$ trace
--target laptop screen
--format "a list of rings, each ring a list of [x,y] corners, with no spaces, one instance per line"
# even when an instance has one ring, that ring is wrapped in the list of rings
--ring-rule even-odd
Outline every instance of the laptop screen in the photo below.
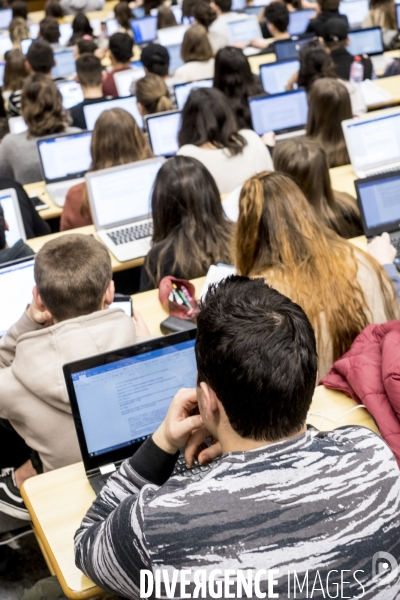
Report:
[[[55,66],[51,69],[51,75],[53,79],[65,77],[72,75],[76,70],[76,66],[74,56],[74,49],[66,49],[59,52],[54,53]]]
[[[290,35],[299,35],[303,34],[306,30],[311,17],[315,14],[315,10],[311,9],[307,10],[300,10],[289,13],[289,22],[288,31]]]
[[[263,89],[270,94],[282,93],[286,91],[286,86],[292,75],[298,71],[300,67],[300,62],[297,60],[286,61],[273,63],[262,65],[260,67],[260,75]]]
[[[3,85],[4,79],[5,61],[0,61],[0,87],[4,86]]]
[[[354,56],[363,54],[374,55],[383,53],[384,49],[381,28],[379,27],[368,28],[355,31],[350,31],[348,35],[350,42],[347,48],[348,52]]]
[[[400,229],[400,196],[399,192],[400,182],[400,173],[398,172],[392,174],[365,180],[359,180],[356,182],[360,207],[367,230],[373,230],[380,227],[389,232]]]
[[[193,89],[197,89],[201,87],[205,87],[210,88],[213,86],[213,79],[204,79],[201,80],[185,83],[175,85],[174,87],[176,102],[179,110],[182,110],[185,104],[190,93]]]
[[[157,115],[152,115],[147,118],[147,125],[150,142],[154,156],[172,156],[179,150],[178,141],[178,135],[180,127],[181,117],[180,111],[173,111],[175,112],[161,113]]]
[[[33,41],[32,39],[28,38],[21,40],[21,50],[24,55],[26,55]]]
[[[59,44],[66,47],[73,33],[72,27],[72,23],[70,22],[64,22],[59,24],[59,29],[60,33]]]
[[[57,86],[62,96],[63,109],[67,110],[78,104],[84,100],[83,92],[80,84],[74,81],[65,81],[57,83]]]
[[[160,168],[163,164],[163,160],[147,160],[127,165],[116,172],[114,169],[100,171],[87,178],[87,183],[89,187],[89,196],[93,205],[95,216],[96,225],[98,229],[108,227],[118,223],[130,222],[138,219],[142,219],[151,215],[151,196],[155,179]]]
[[[119,97],[127,97],[131,95],[130,88],[133,81],[136,81],[141,78],[145,77],[146,73],[143,67],[136,67],[134,68],[128,69],[114,73],[114,80],[117,90]]]
[[[161,29],[157,31],[158,41],[160,45],[166,46],[180,44],[182,44],[185,33],[189,26],[187,25],[177,25],[179,26],[168,27]]]
[[[181,66],[185,63],[184,62],[181,57],[181,43],[176,45],[172,45],[166,46],[169,56],[170,60],[169,67],[169,73],[172,74]]]
[[[303,36],[305,37],[286,40],[281,40],[274,43],[274,50],[276,57],[277,61],[292,59],[297,59],[300,49],[309,42],[317,38],[314,36]]]
[[[262,96],[254,97],[249,99],[250,110],[254,129],[258,135],[273,131],[279,133],[303,128],[307,122],[308,110],[307,93],[302,89],[293,92],[289,92],[268,96]]]
[[[27,304],[31,302],[32,296],[32,290],[35,284],[34,277],[34,257],[11,263],[0,265],[0,288],[7,292],[0,294],[0,337],[4,336],[13,324],[17,322],[23,314],[26,308]]]
[[[231,6],[231,10],[234,11],[240,11],[244,9],[246,5],[246,0],[232,0]]]
[[[46,181],[50,182],[62,179],[75,178],[83,175],[89,168],[91,164],[91,153],[90,149],[92,132],[84,132],[68,135],[40,140],[37,142],[43,170]]]
[[[355,121],[345,124],[345,137],[351,159],[352,165],[354,169],[364,169],[372,167],[381,163],[388,163],[396,160],[400,160],[400,113],[392,115],[384,116],[376,119]]]
[[[341,0],[339,7],[339,12],[344,15],[347,16],[350,27],[360,26],[367,14],[369,10],[369,4],[368,0]]]
[[[110,37],[115,33],[117,32],[120,27],[119,23],[118,22],[115,18],[111,18],[106,20],[106,26],[107,36]]]
[[[253,16],[249,16],[242,20],[238,20],[228,23],[230,43],[231,44],[238,42],[248,43],[252,40],[257,38],[261,38],[262,36],[259,24],[257,18]]]
[[[140,128],[143,129],[143,119],[139,112],[137,105],[136,97],[131,96],[124,98],[119,98],[102,102],[98,102],[91,104],[84,105],[83,108],[87,129],[93,130],[96,122],[98,118],[103,111],[115,108],[120,108],[125,110],[131,114]]]
[[[149,16],[141,19],[134,19],[130,21],[132,31],[136,44],[141,44],[148,43],[154,41],[157,37],[157,16]]]
[[[15,194],[14,198],[8,190],[0,190],[0,203],[3,209],[4,217],[7,222],[9,230],[5,232],[6,243],[11,248],[15,243],[21,239],[26,239],[26,237],[18,207],[15,205],[19,203]],[[6,288],[0,288],[4,290]]]
[[[0,29],[3,30],[7,30],[12,20],[12,9],[10,8],[6,8],[4,9],[0,9]]]
[[[32,23],[27,27],[29,28],[30,36],[33,40],[38,38],[40,29],[40,24],[38,23]]]

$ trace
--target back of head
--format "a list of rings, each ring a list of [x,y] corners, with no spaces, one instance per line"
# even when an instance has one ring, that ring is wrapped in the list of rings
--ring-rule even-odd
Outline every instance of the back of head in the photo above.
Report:
[[[165,111],[172,110],[173,107],[169,95],[168,89],[163,79],[157,75],[149,73],[143,78],[139,79],[136,83],[136,94],[137,100],[144,108],[147,114],[152,114]]]
[[[197,23],[205,27],[207,30],[217,17],[215,12],[207,0],[200,0],[194,4],[192,13]]]
[[[218,88],[229,96],[238,88],[245,88],[249,86],[254,86],[254,78],[247,58],[243,53],[241,49],[230,46],[226,46],[218,51],[215,58],[215,64],[214,87]]]
[[[336,12],[338,9],[340,2],[340,0],[317,0],[322,12]]]
[[[134,17],[129,6],[128,2],[124,1],[120,1],[119,3],[114,6],[114,14],[116,19],[120,26],[128,30],[130,26],[130,20]]]
[[[11,41],[15,45],[19,45],[22,39],[26,39],[30,37],[29,31],[26,20],[21,17],[15,17],[10,23],[8,28]]]
[[[341,124],[343,120],[352,118],[352,111],[349,93],[345,85],[338,80],[330,78],[325,79],[318,79],[312,84],[309,96],[309,110],[307,128],[307,135],[315,139],[323,145],[328,156],[328,160],[330,168],[350,163]]]
[[[219,8],[222,13],[227,13],[231,11],[232,1],[233,0],[213,0],[213,3]]]
[[[203,164],[193,158],[182,156],[174,156],[163,165],[157,175],[152,196],[152,208],[154,228],[153,242],[159,251],[158,260],[172,248],[175,262],[172,271],[183,272],[187,278],[198,277],[206,273],[210,265],[230,261],[231,226],[224,216],[217,186],[212,176]],[[153,281],[154,285],[158,285],[161,275],[158,271]]]
[[[201,25],[192,25],[185,33],[182,44],[181,51],[181,55],[184,62],[195,61],[206,61],[213,58],[213,51],[208,39],[207,30]]]
[[[28,8],[27,3],[23,0],[14,0],[11,5],[12,11],[12,17],[13,19],[17,18],[21,18],[25,20],[27,19],[28,13]]]
[[[62,106],[62,97],[56,86],[51,79],[41,74],[36,74],[27,78],[24,84],[22,91],[21,103],[22,107],[22,115],[28,127],[29,134],[35,136],[43,136],[51,134],[64,132],[67,124],[67,117]]]
[[[346,42],[348,35],[349,28],[348,25],[344,19],[335,17],[327,20],[322,30],[322,35],[325,45],[332,50],[337,48],[346,47]]]
[[[57,321],[63,321],[92,313],[101,309],[102,301],[108,285],[112,278],[111,260],[106,247],[92,237],[80,234],[69,234],[47,242],[38,253],[35,260],[34,274],[37,288],[42,300],[46,307]]]
[[[20,50],[16,49],[7,52],[6,61],[4,73],[3,90],[17,91],[21,89],[26,78],[27,78],[28,74],[25,67],[25,57]]]
[[[170,8],[166,6],[161,6],[158,11],[157,22],[157,30],[174,26],[177,26],[178,24],[175,18],[174,14]]]
[[[319,78],[328,77],[337,78],[334,64],[331,56],[327,51],[324,46],[321,45],[319,41],[312,41],[302,47],[299,53],[300,67],[298,77],[298,87],[304,87],[308,90],[314,81]]]
[[[94,54],[98,47],[95,41],[94,40],[86,39],[82,39],[84,38],[77,40],[76,45],[79,56],[80,56],[84,54]]]
[[[371,24],[380,26],[384,29],[394,30],[398,29],[397,23],[396,12],[396,3],[391,0],[370,0],[369,6],[371,11],[377,11],[377,22]],[[375,16],[371,15],[373,22]]]
[[[4,249],[6,245],[6,237],[5,230],[6,232],[5,225],[4,212],[2,207],[0,203],[0,250]]]
[[[34,73],[49,74],[54,64],[54,53],[49,43],[43,40],[34,40],[28,50],[26,58]]]
[[[145,15],[150,15],[152,10],[155,9],[160,8],[158,7],[162,5],[162,0],[143,0],[143,7],[145,11]]]
[[[81,86],[85,88],[91,88],[100,87],[102,84],[102,68],[101,61],[94,54],[86,53],[79,56],[76,61],[76,68],[77,78]]]
[[[141,61],[143,65],[149,73],[153,73],[161,77],[165,77],[168,75],[170,59],[169,54],[165,47],[158,44],[149,43],[142,51],[141,56]]]
[[[275,26],[278,31],[283,33],[286,32],[289,24],[289,12],[286,5],[283,2],[275,1],[267,5],[264,12],[265,17],[269,23]]]
[[[194,11],[195,6],[199,0],[183,0],[181,5],[182,11],[182,16],[188,18],[193,17]]]
[[[50,44],[58,44],[60,36],[60,32],[58,22],[56,18],[52,17],[45,17],[40,23],[40,29],[39,33],[41,38],[46,41]]]
[[[58,0],[47,0],[47,1],[44,7],[46,17],[54,17],[58,19],[59,19],[63,18],[64,14],[63,8]]]
[[[245,277],[232,276],[210,288],[201,304],[201,309],[197,322],[196,344],[195,348],[198,372],[198,384],[204,382],[212,389],[223,406],[231,426],[240,437],[260,441],[277,441],[300,432],[305,423],[314,392],[317,374],[317,355],[314,331],[303,309],[288,298],[267,285],[262,279],[249,279]]]
[[[109,49],[114,58],[117,62],[122,64],[126,64],[130,62],[132,56],[133,42],[132,38],[126,33],[117,32],[112,35],[109,40]]]
[[[83,35],[93,36],[93,30],[87,17],[83,12],[76,14],[72,23],[72,27],[73,35],[80,34],[83,38]]]
[[[179,146],[190,144],[201,146],[208,143],[212,144],[217,148],[227,148],[233,156],[241,153],[246,143],[243,137],[239,134],[235,116],[224,95],[221,91],[215,88],[200,88],[191,91],[183,109],[181,127],[178,136]]]

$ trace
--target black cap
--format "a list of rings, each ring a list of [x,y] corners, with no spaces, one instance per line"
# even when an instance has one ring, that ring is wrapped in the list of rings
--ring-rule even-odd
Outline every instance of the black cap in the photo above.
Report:
[[[348,36],[348,26],[345,20],[340,18],[330,18],[326,23],[323,29],[322,34],[324,41],[329,42],[334,42],[346,40]]]
[[[169,66],[170,58],[167,49],[163,46],[159,44],[150,43],[142,50],[141,57],[141,61],[144,67],[150,72],[154,72],[154,67],[162,67]]]

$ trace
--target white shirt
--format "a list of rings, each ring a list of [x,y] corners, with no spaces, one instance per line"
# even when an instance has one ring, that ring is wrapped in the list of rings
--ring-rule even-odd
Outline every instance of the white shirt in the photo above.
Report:
[[[230,45],[230,35],[228,23],[244,19],[248,17],[248,15],[232,12],[227,12],[229,13],[224,13],[217,17],[217,19],[210,25],[209,30],[209,34],[217,34],[225,40],[224,46]],[[221,40],[219,43],[222,44]]]
[[[246,139],[247,143],[242,152],[232,157],[226,148],[220,149],[203,149],[191,144],[183,145],[176,154],[192,157],[198,160],[207,168],[214,178],[220,193],[221,194],[227,194],[243,184],[248,179],[254,175],[263,171],[273,171],[273,165],[270,153],[258,135],[253,130],[243,129],[238,132]]]
[[[186,63],[177,69],[174,74],[173,78],[181,82],[185,82],[196,81],[196,80],[214,78],[214,58],[207,61],[190,61]]]

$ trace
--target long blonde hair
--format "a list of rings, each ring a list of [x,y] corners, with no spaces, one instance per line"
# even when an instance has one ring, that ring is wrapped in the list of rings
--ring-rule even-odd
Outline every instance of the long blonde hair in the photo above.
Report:
[[[92,163],[89,171],[94,171],[120,165],[126,164],[154,157],[142,132],[139,128],[134,118],[125,110],[118,108],[114,109],[103,111],[97,120],[92,134],[91,147]],[[83,192],[80,212],[82,217],[90,217],[90,210],[86,187]]]
[[[321,316],[323,312],[327,328],[332,340],[333,360],[337,359],[347,351],[355,338],[369,322],[367,301],[357,278],[358,264],[353,245],[340,237],[320,222],[303,194],[294,182],[285,174],[274,172],[263,172],[249,179],[243,186],[240,197],[239,215],[234,242],[235,263],[239,273],[248,276],[265,276],[271,284],[288,291],[290,298],[304,309],[317,333],[317,341],[321,344]],[[358,250],[376,273],[382,293],[385,313],[388,320],[397,318],[396,299],[394,288],[384,270],[372,257]]]

